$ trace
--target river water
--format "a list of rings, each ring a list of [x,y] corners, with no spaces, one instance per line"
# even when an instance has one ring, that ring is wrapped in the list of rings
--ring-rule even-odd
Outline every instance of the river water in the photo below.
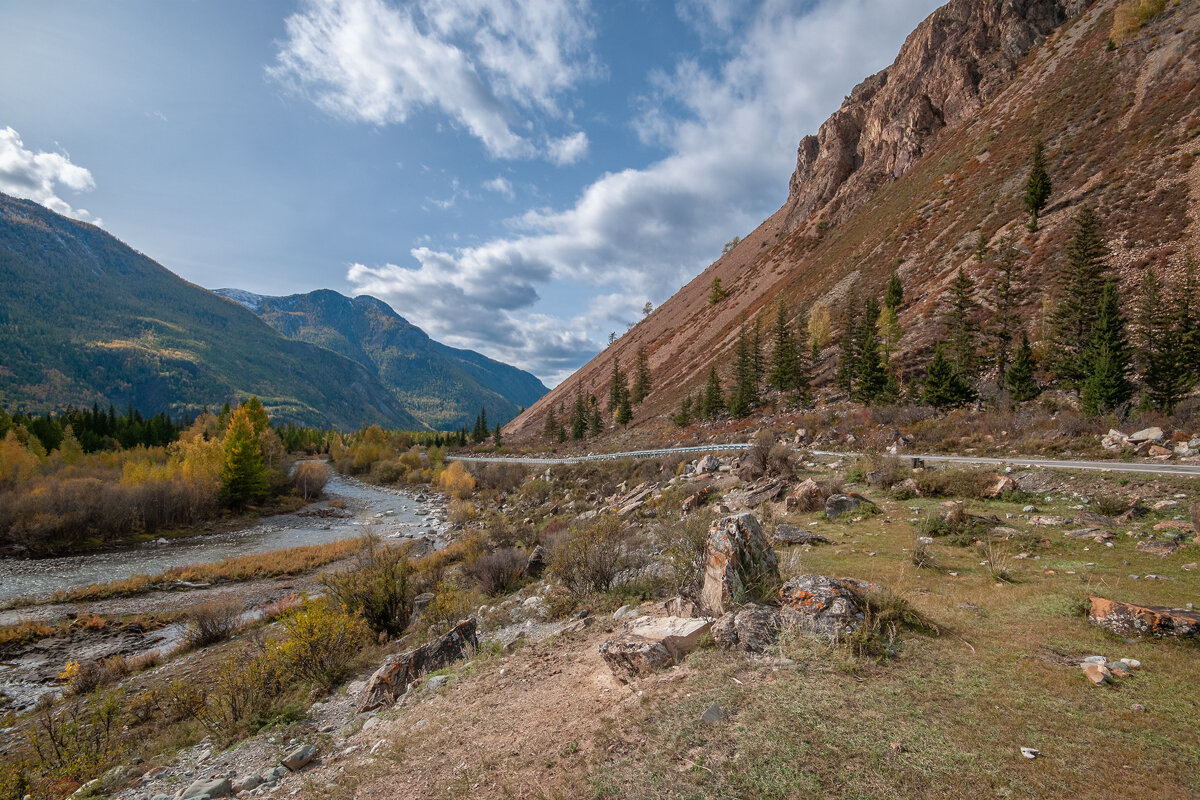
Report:
[[[52,592],[127,578],[136,574],[155,574],[176,566],[217,561],[229,557],[265,552],[374,534],[386,539],[439,538],[445,527],[445,514],[439,497],[417,491],[403,491],[375,486],[334,474],[325,488],[323,500],[298,513],[262,518],[255,526],[231,532],[175,539],[166,544],[148,543],[124,549],[67,557],[39,559],[0,559],[0,605],[16,597],[47,598]],[[336,518],[314,516],[312,512],[328,507],[333,498],[346,503],[345,516]]]

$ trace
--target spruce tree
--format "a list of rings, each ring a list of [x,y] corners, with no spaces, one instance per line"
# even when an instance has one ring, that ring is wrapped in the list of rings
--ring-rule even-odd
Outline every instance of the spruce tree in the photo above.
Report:
[[[884,365],[890,367],[891,360],[901,338],[901,332],[896,309],[885,305],[879,317],[878,324],[883,352]]]
[[[739,338],[734,369],[735,379],[734,389],[729,402],[729,411],[736,417],[746,417],[752,408],[758,401],[753,350],[753,346],[750,338],[743,329]]]
[[[857,354],[856,367],[852,382],[851,398],[865,404],[871,404],[877,401],[886,388],[887,378],[880,352],[877,327],[877,320],[879,313],[879,304],[873,297],[866,302],[855,336],[855,350]]]
[[[1080,397],[1081,405],[1086,412],[1096,414],[1117,410],[1129,402],[1133,395],[1133,387],[1128,378],[1130,359],[1129,349],[1124,330],[1124,322],[1120,315],[1116,284],[1112,280],[1105,282],[1091,341],[1081,355],[1080,361],[1084,376]]]
[[[1043,142],[1039,139],[1035,143],[1031,161],[1031,166],[1027,181],[1023,200],[1025,209],[1031,216],[1029,226],[1030,232],[1036,232],[1038,228],[1038,216],[1045,206],[1051,193],[1051,181],[1045,166],[1044,149]]]
[[[647,356],[643,347],[638,347],[635,365],[635,374],[631,392],[631,402],[635,405],[640,403],[651,392],[651,379]]]
[[[974,298],[974,282],[964,269],[960,267],[952,284],[949,305],[943,317],[943,321],[956,373],[967,379],[975,374],[978,325],[973,317],[979,305]]]
[[[855,301],[852,297],[847,305],[842,334],[839,341],[837,365],[834,380],[835,386],[843,392],[850,393],[853,387],[853,382],[857,369],[857,354],[855,350],[855,329],[853,314],[857,310]]]
[[[897,272],[894,271],[890,277],[885,291],[884,300],[884,306],[889,309],[893,310],[897,310],[903,301],[903,287]]]
[[[244,408],[231,412],[224,442],[224,461],[222,469],[221,499],[229,507],[240,508],[249,503],[266,497],[269,490],[268,470],[263,463],[258,437],[255,432],[251,418]]]
[[[975,258],[977,263],[981,264],[987,260],[989,254],[988,239],[984,232],[980,231],[976,242],[975,251]]]
[[[760,322],[756,316],[753,325],[753,331],[750,340],[750,350],[752,373],[753,392],[754,402],[758,402],[760,391],[766,377],[765,361],[762,344]]]
[[[952,361],[945,357],[942,345],[938,345],[933,359],[928,368],[926,380],[922,392],[922,401],[941,410],[970,403],[975,397],[975,392],[955,369]]]
[[[797,389],[799,350],[796,338],[788,321],[785,307],[781,302],[777,310],[774,335],[775,344],[772,356],[772,368],[767,380],[770,385],[783,392]]]
[[[1175,294],[1176,320],[1175,324],[1178,332],[1180,355],[1189,389],[1200,381],[1200,321],[1196,316],[1197,288],[1196,265],[1189,252],[1185,265],[1182,281]]]
[[[1012,340],[1020,324],[1016,302],[1018,287],[1017,266],[1020,252],[1006,236],[1002,241],[997,252],[997,272],[991,288],[991,299],[995,310],[992,319],[990,332],[993,339],[992,359],[997,371],[997,382],[1004,386],[1011,355]]]
[[[623,426],[627,425],[633,418],[632,410],[629,397],[627,395],[622,398],[616,414],[615,421],[619,424]]]
[[[1081,355],[1092,336],[1107,269],[1105,261],[1108,252],[1100,233],[1100,220],[1090,208],[1084,207],[1075,217],[1073,233],[1067,247],[1065,263],[1059,274],[1057,292],[1059,296],[1051,316],[1050,323],[1053,334],[1051,350],[1055,355],[1051,365],[1052,374],[1067,388],[1077,387],[1084,377]]]
[[[721,385],[715,366],[710,366],[710,372],[706,384],[700,410],[701,416],[707,419],[712,419],[716,414],[725,409]]]
[[[573,405],[572,412],[570,419],[570,428],[571,438],[577,440],[584,438],[588,422],[587,417],[587,409],[581,392],[577,390],[575,401]]]
[[[558,428],[558,422],[553,407],[548,410],[544,426],[543,434],[546,439],[553,440],[556,436]]]
[[[1038,389],[1034,374],[1034,363],[1033,354],[1026,334],[1022,332],[1021,341],[1016,350],[1011,364],[1004,373],[1004,381],[1008,389],[1011,399],[1015,402],[1024,402],[1032,399],[1038,395]]]
[[[1144,274],[1139,315],[1140,348],[1144,388],[1147,396],[1156,408],[1171,414],[1190,386],[1190,374],[1193,366],[1184,361],[1184,349],[1174,315],[1161,294],[1161,287],[1154,266],[1149,266]]]
[[[622,401],[628,398],[629,392],[625,375],[621,370],[619,360],[614,358],[612,371],[609,388],[608,410],[610,414],[614,413],[619,407]]]
[[[589,434],[593,436],[603,433],[604,429],[603,420],[597,403],[592,404],[589,426]]]
[[[502,432],[500,423],[496,423],[493,433],[493,444],[498,450],[502,445]]]
[[[693,400],[689,393],[682,398],[679,412],[672,416],[673,423],[679,427],[686,427],[691,424]]]

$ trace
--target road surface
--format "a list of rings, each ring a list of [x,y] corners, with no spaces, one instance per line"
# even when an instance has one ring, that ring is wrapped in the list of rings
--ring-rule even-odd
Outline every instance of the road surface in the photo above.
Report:
[[[1078,470],[1200,477],[1200,464],[1183,464],[1179,463],[1067,460],[1036,458],[1018,456],[1006,458],[905,453],[899,458],[916,459],[930,463],[950,463],[1021,468],[1037,467],[1049,469]],[[679,454],[692,454],[727,451],[744,451],[752,446],[748,443],[734,443],[672,448],[650,449],[624,452],[553,458],[519,457],[457,456],[446,454],[446,460],[487,463],[492,462],[540,465],[561,465],[603,460],[655,458]],[[812,454],[824,457],[847,458],[859,457],[862,453],[818,450],[811,450]]]

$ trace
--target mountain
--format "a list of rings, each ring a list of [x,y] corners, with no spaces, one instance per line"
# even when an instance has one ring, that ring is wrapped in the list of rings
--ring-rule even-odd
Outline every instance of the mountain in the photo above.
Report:
[[[538,437],[548,408],[570,403],[578,388],[604,398],[614,358],[627,368],[645,347],[655,389],[635,411],[634,426],[663,426],[684,395],[700,390],[712,364],[729,384],[734,346],[743,327],[758,319],[768,335],[779,302],[802,327],[814,306],[830,309],[833,343],[851,314],[850,298],[881,297],[890,273],[897,271],[906,290],[898,318],[903,334],[895,360],[905,381],[920,379],[941,331],[940,320],[950,282],[960,267],[973,277],[985,324],[996,260],[977,261],[974,254],[980,235],[992,251],[1008,236],[1022,253],[1018,312],[1035,348],[1043,346],[1046,311],[1075,214],[1086,205],[1098,213],[1129,318],[1145,266],[1153,263],[1169,280],[1183,268],[1188,246],[1200,250],[1200,6],[1193,2],[1144,3],[1132,0],[953,0],[933,13],[910,34],[892,65],[860,83],[816,134],[801,138],[788,196],[780,209],[656,310],[507,427],[511,440]],[[1043,139],[1053,191],[1036,232],[1029,232],[1022,197],[1034,142]],[[814,368],[818,382],[831,380],[837,348],[827,345]],[[707,299],[713,279],[720,278],[728,296],[713,305]],[[1113,26],[1117,13],[1134,24]]]
[[[376,375],[410,413],[430,427],[445,430],[472,426],[481,408],[485,409],[490,423],[506,422],[546,394],[547,389],[535,376],[472,351],[451,348],[436,341],[393,311],[386,303],[369,296],[350,298],[328,289],[283,297],[265,297],[234,289],[219,289],[215,292],[248,307],[285,337],[316,344],[352,359]]]
[[[187,282],[95,226],[63,217],[37,204],[0,194],[0,363],[0,407],[37,413],[73,405],[106,404],[183,415],[256,394],[275,420],[351,429],[368,423],[414,429],[423,428],[369,370],[353,360],[311,344],[285,338],[245,308]]]

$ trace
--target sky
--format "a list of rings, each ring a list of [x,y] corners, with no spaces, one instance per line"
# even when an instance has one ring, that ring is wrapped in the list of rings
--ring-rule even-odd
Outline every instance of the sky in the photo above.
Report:
[[[517,365],[555,386],[639,318],[645,302],[657,306],[719,256],[723,243],[752,229],[784,203],[800,138],[816,130],[859,81],[891,63],[908,33],[940,3],[935,0],[299,0],[248,3],[242,0],[0,0],[0,190],[97,225],[197,285],[281,296],[321,288],[378,297],[436,339]]]

